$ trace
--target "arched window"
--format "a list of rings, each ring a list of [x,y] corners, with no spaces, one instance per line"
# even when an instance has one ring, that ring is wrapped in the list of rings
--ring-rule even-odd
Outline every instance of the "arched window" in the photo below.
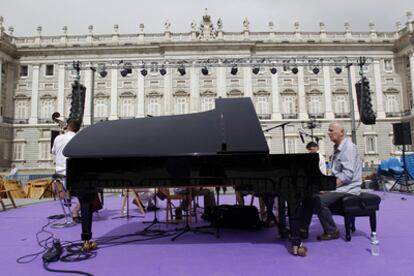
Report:
[[[210,91],[206,91],[201,94],[201,111],[206,111],[211,110],[215,108],[215,98],[216,94]]]
[[[125,92],[120,95],[120,117],[123,118],[130,118],[134,117],[134,111],[135,95],[130,92]]]

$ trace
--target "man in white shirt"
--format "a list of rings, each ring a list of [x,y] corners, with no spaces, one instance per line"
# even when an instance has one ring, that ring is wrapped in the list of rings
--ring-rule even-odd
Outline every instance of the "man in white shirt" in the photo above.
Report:
[[[80,128],[81,124],[79,120],[70,119],[64,134],[57,136],[53,144],[52,151],[55,161],[55,166],[56,174],[63,175],[61,176],[66,176],[66,161],[67,157],[63,155],[63,151],[68,142],[73,138]],[[72,210],[72,215],[75,221],[79,221],[79,217],[80,205],[78,202]]]
[[[306,145],[306,149],[307,149],[309,153],[318,153],[319,155],[319,163],[320,171],[325,175],[327,174],[327,170],[324,156],[319,152],[319,145],[316,143],[312,141]]]

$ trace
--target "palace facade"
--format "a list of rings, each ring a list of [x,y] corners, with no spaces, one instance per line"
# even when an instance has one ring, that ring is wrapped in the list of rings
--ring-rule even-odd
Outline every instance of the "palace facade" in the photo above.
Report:
[[[328,123],[333,120],[344,121],[349,133],[351,128],[349,91],[353,94],[355,115],[357,126],[357,143],[362,159],[367,163],[378,163],[381,159],[400,154],[401,149],[393,145],[392,123],[404,121],[414,121],[414,23],[411,13],[407,13],[406,24],[399,24],[394,32],[381,32],[376,30],[374,23],[368,23],[368,32],[353,32],[349,23],[345,23],[344,32],[327,32],[322,22],[317,32],[302,32],[299,23],[294,23],[294,32],[280,32],[271,21],[267,30],[262,32],[250,32],[248,19],[244,19],[240,32],[225,32],[220,18],[215,24],[207,14],[203,17],[200,24],[192,23],[188,33],[174,33],[168,20],[162,33],[146,33],[141,23],[136,34],[120,34],[118,26],[114,25],[113,34],[100,35],[93,33],[93,26],[89,26],[87,35],[67,35],[68,27],[63,27],[61,36],[43,36],[41,27],[37,27],[37,35],[29,37],[18,37],[13,35],[13,28],[5,30],[2,17],[0,24],[0,169],[7,170],[13,165],[26,170],[52,170],[53,164],[50,149],[51,130],[58,128],[51,118],[52,113],[59,112],[64,119],[68,117],[71,104],[72,83],[76,74],[68,65],[73,61],[80,61],[83,69],[80,73],[80,81],[87,89],[84,119],[85,126],[99,121],[190,113],[214,109],[214,99],[218,97],[251,97],[264,130],[285,122],[290,122],[286,127],[286,153],[305,152],[305,145],[301,142],[299,131],[311,132],[307,124],[312,117],[316,122],[316,127],[312,131],[314,135],[321,138],[320,145],[322,153],[329,156],[333,147],[326,134]],[[370,84],[372,104],[377,117],[376,125],[360,125],[354,84],[359,80],[359,68],[351,65],[349,77],[346,68],[335,66],[321,66],[314,70],[315,64],[310,61],[308,66],[298,66],[296,72],[292,72],[296,61],[275,68],[277,72],[271,72],[269,66],[258,67],[240,66],[236,73],[231,71],[231,66],[212,66],[203,72],[196,66],[186,66],[184,75],[175,68],[166,66],[164,74],[160,74],[160,60],[180,59],[185,60],[202,59],[209,60],[248,59],[262,57],[323,57],[354,58],[363,56],[371,60],[362,69]],[[284,153],[281,129],[277,128],[265,133],[271,153]],[[135,67],[123,72],[122,60],[144,60],[150,65],[146,77]],[[348,76],[351,80],[352,91],[349,90]],[[90,70],[95,64],[102,65]]]

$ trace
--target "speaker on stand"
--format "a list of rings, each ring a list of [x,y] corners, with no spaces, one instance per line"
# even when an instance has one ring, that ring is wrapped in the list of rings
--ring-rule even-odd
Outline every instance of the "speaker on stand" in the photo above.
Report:
[[[409,188],[409,185],[413,185],[408,183],[409,179],[414,179],[407,170],[407,166],[406,162],[407,162],[405,154],[405,147],[406,145],[410,145],[412,144],[410,123],[408,122],[403,122],[401,123],[394,123],[393,126],[393,133],[394,135],[393,144],[397,146],[402,146],[402,156],[403,172],[399,178],[397,178],[397,179],[391,188],[390,191],[392,191],[396,184],[400,181],[403,176],[405,180],[405,185],[407,189],[408,192]]]

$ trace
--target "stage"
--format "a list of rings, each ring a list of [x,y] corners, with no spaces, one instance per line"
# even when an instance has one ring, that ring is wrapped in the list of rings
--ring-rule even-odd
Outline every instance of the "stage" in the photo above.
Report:
[[[335,217],[341,232],[341,238],[337,240],[320,242],[315,237],[322,232],[318,219],[314,216],[311,227],[309,240],[304,241],[309,250],[309,254],[306,258],[292,256],[288,252],[289,242],[280,240],[275,227],[256,230],[228,229],[220,229],[220,238],[210,235],[186,233],[175,241],[170,240],[171,236],[156,239],[152,236],[133,235],[105,244],[98,243],[97,255],[93,258],[78,262],[55,262],[50,264],[50,268],[84,271],[96,275],[262,275],[412,275],[412,262],[414,258],[413,217],[414,197],[408,194],[392,193],[377,193],[383,198],[377,216],[378,225],[377,230],[380,246],[380,256],[372,256],[370,252],[369,227],[369,219],[365,217],[356,219],[357,231],[353,234],[351,242],[345,242],[344,237],[343,217]],[[16,261],[19,257],[44,251],[36,242],[36,234],[48,221],[48,216],[62,213],[58,201],[48,201],[40,203],[0,212],[0,263],[2,275],[58,275],[43,270],[41,254],[30,263],[20,264]],[[119,215],[123,199],[118,195],[105,196],[105,207],[94,218],[92,229],[94,237],[103,239],[107,237],[133,234],[142,231],[146,226],[141,221],[153,219],[153,212],[147,212],[145,218],[111,219]],[[69,241],[80,241],[81,226],[77,225],[71,228],[57,229],[46,227],[45,229],[62,242]],[[161,221],[165,221],[165,202],[161,201],[158,215]],[[221,197],[221,203],[233,203],[235,199],[234,193]],[[183,224],[167,226],[163,225],[152,229],[173,230]],[[140,215],[136,206],[131,205],[131,215]],[[51,234],[44,232],[39,235],[40,240],[48,238]],[[200,219],[198,225],[206,224]],[[19,261],[30,261],[30,257]],[[246,202],[251,199],[248,195]],[[134,240],[135,242],[121,243]]]

